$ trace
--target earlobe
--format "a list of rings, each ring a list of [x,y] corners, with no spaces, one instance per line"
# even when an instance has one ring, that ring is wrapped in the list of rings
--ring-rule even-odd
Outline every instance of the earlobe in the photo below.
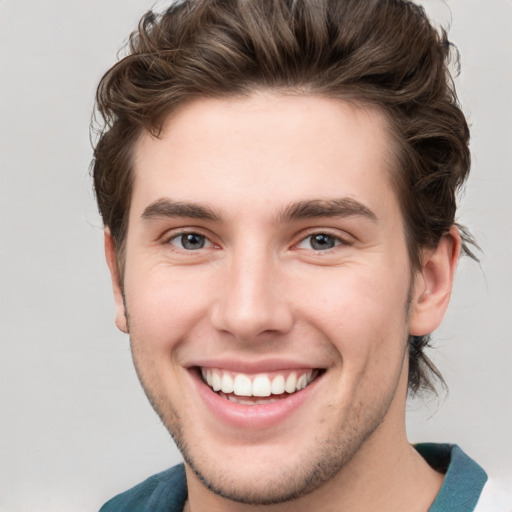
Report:
[[[104,238],[105,254],[108,267],[110,271],[114,296],[116,309],[116,315],[115,322],[118,329],[125,333],[128,333],[128,326],[124,301],[121,283],[118,269],[116,257],[115,243],[109,229],[105,227],[104,234]]]
[[[450,299],[454,275],[460,252],[461,242],[458,228],[454,225],[440,240],[436,248],[424,252],[423,257],[424,258],[421,269],[417,272],[414,286],[409,327],[409,334],[419,336],[431,333],[440,325],[446,311]]]

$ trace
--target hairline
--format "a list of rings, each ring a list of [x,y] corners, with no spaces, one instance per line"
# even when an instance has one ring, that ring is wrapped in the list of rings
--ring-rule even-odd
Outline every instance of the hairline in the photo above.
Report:
[[[340,93],[336,94],[325,91],[317,91],[314,87],[302,86],[291,87],[279,86],[274,87],[254,85],[237,92],[220,92],[213,94],[190,94],[183,97],[181,101],[165,110],[147,126],[140,124],[133,133],[133,139],[128,150],[128,159],[126,172],[129,185],[129,192],[121,225],[114,242],[117,268],[121,286],[123,285],[126,259],[126,245],[129,229],[129,220],[136,176],[135,172],[137,147],[143,137],[160,138],[169,123],[183,110],[195,102],[205,100],[225,99],[236,101],[242,101],[261,94],[269,93],[276,96],[293,97],[314,97],[337,101],[347,104],[361,112],[377,112],[381,114],[384,121],[384,137],[389,140],[386,150],[386,161],[384,166],[388,171],[391,186],[400,208],[402,224],[412,274],[420,267],[419,252],[421,248],[414,246],[414,238],[409,231],[406,221],[404,202],[402,198],[403,188],[401,182],[404,177],[403,161],[402,157],[403,143],[398,133],[398,128],[392,117],[391,110],[388,106],[381,103],[357,96],[357,92]]]

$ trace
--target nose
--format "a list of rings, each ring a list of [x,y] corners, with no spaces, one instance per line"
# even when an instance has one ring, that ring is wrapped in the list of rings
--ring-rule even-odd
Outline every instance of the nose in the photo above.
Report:
[[[284,280],[280,274],[279,264],[271,257],[260,254],[250,254],[246,252],[233,257],[219,277],[222,281],[216,301],[213,306],[211,314],[212,325],[218,330],[229,333],[239,341],[248,342],[256,341],[270,334],[284,334],[292,328],[294,320],[291,305],[285,295],[283,285]]]

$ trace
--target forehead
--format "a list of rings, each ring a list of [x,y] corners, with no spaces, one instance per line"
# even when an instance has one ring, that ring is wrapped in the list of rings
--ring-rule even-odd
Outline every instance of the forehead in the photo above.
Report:
[[[311,199],[345,197],[377,203],[394,198],[390,170],[393,165],[391,135],[385,115],[375,108],[364,108],[338,100],[312,96],[297,96],[269,93],[259,93],[247,98],[200,99],[185,105],[168,117],[160,137],[156,138],[144,133],[137,142],[134,153],[134,187],[132,201],[132,214],[139,215],[148,204],[163,197],[170,197],[174,200],[213,204],[234,214],[251,206],[253,215],[264,209],[280,208],[285,203]]]

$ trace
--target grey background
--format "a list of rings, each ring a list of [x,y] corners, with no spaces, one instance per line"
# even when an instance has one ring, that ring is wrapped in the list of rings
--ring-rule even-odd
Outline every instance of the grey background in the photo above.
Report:
[[[91,154],[88,130],[95,86],[143,12],[154,3],[146,0],[0,0],[0,145],[1,167],[0,196],[1,341],[0,368],[0,511],[95,511],[107,498],[179,460],[179,455],[140,390],[130,359],[127,338],[116,331],[109,279],[103,257],[101,224],[95,208],[88,171]],[[456,441],[500,482],[512,482],[512,340],[512,172],[512,101],[512,2],[508,0],[448,0],[448,7],[437,0],[424,1],[439,22],[452,20],[451,37],[462,53],[462,74],[457,81],[461,99],[472,126],[473,171],[461,208],[460,221],[470,226],[484,250],[481,266],[465,260],[460,263],[451,307],[442,328],[435,335],[436,349],[432,354],[446,378],[451,392],[446,399],[408,404],[410,441]]]

